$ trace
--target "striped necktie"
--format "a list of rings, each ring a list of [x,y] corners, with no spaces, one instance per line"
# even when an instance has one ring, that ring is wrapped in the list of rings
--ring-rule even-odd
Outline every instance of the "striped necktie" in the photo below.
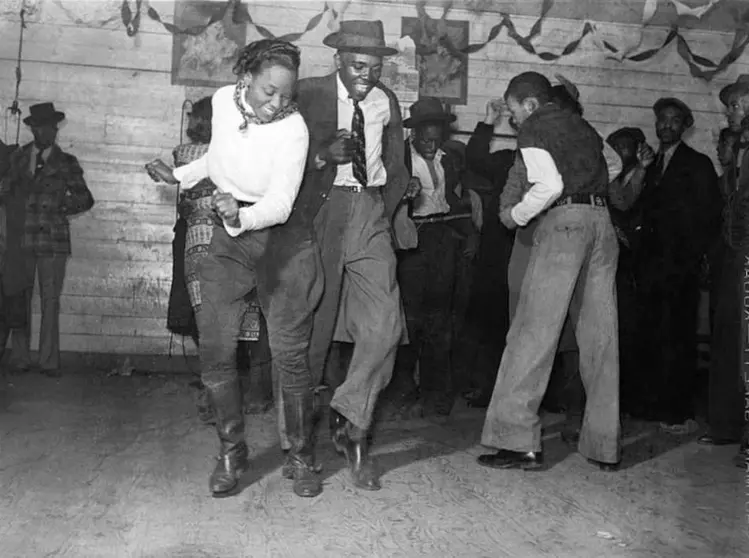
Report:
[[[352,138],[354,142],[354,153],[352,161],[353,174],[355,178],[363,187],[367,187],[366,145],[364,131],[364,118],[363,113],[358,101],[354,100],[354,109],[352,121]]]

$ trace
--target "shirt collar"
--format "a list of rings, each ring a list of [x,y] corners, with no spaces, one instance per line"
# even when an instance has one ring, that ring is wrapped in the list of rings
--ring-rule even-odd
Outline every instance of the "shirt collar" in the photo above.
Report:
[[[339,99],[351,104],[353,104],[353,102],[348,91],[342,81],[338,72],[336,74],[337,90],[337,94]]]
[[[682,143],[680,139],[679,141],[674,144],[666,149],[665,150],[661,149],[661,151],[664,157],[668,157],[672,156],[675,151],[680,145]]]

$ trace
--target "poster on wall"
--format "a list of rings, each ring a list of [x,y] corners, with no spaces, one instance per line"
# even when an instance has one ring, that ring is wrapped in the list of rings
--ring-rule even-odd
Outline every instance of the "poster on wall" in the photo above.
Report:
[[[384,58],[382,74],[380,80],[383,84],[393,91],[402,107],[407,107],[414,103],[419,98],[419,73],[416,61],[415,45],[411,37],[402,37],[394,44],[388,45],[398,50],[398,54]]]
[[[211,25],[199,34],[173,34],[171,84],[176,85],[216,87],[236,82],[236,78],[232,71],[238,52],[246,43],[247,28],[245,24],[232,23],[231,10],[227,10],[225,18]],[[178,28],[187,29],[202,25],[223,8],[223,4],[206,0],[185,0],[175,3],[174,23]]]
[[[466,105],[468,90],[468,56],[459,51],[469,45],[469,22],[453,20],[433,20],[429,22],[413,17],[402,17],[402,36],[411,36],[416,46],[416,58],[419,75],[419,95],[439,98],[446,103],[456,105]]]

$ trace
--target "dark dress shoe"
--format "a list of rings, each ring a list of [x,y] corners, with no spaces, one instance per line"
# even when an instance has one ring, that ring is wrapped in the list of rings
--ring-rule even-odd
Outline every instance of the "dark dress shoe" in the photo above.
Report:
[[[715,437],[709,434],[706,434],[698,438],[697,442],[702,445],[717,446],[737,444],[740,442],[740,438],[725,438]]]
[[[245,472],[249,470],[248,449],[245,443],[242,442],[225,452],[217,458],[217,464],[210,478],[209,483],[210,489],[214,497],[220,498],[234,495],[240,479]]]
[[[293,480],[294,478],[295,467],[288,450],[283,450],[286,458],[282,467],[281,472],[282,477],[286,479]],[[316,464],[311,470],[316,473],[321,473],[323,468],[321,464]]]
[[[498,469],[510,469],[537,470],[543,467],[543,452],[521,452],[502,449],[493,454],[486,454],[478,456],[478,463],[483,466]]]
[[[337,411],[331,407],[329,410],[329,425],[331,438],[335,441],[335,439],[339,432],[340,431],[345,428],[348,422],[346,418],[341,414]]]
[[[351,436],[352,425],[349,423],[346,427],[339,429],[333,440],[336,450],[345,456],[348,464],[353,483],[357,487],[365,490],[374,491],[380,490],[381,486],[378,473],[369,456],[368,448],[369,442],[368,436],[364,435],[353,438]]]
[[[53,378],[60,378],[62,375],[62,371],[58,368],[52,368],[50,369],[40,369],[40,373],[48,377]]]
[[[619,470],[621,462],[611,463],[603,462],[591,459],[588,459],[588,462],[597,466],[598,466],[601,471],[606,472],[615,472]]]

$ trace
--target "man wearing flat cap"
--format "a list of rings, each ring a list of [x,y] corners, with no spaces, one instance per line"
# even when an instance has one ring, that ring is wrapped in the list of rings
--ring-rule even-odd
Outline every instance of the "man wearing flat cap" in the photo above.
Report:
[[[711,159],[682,142],[682,135],[695,123],[692,111],[683,101],[671,97],[658,100],[653,107],[656,119],[656,131],[660,145],[655,161],[648,169],[645,187],[637,204],[640,212],[642,232],[636,266],[636,273],[641,305],[640,311],[643,346],[640,354],[646,367],[643,377],[647,384],[641,388],[650,395],[645,414],[659,421],[665,430],[675,433],[687,432],[693,424],[696,389],[697,345],[697,321],[700,292],[700,268],[712,239],[715,226],[714,197],[717,190],[717,176]]]
[[[443,109],[441,101],[433,97],[423,97],[411,106],[409,118],[404,121],[404,127],[412,129],[410,140],[406,146],[405,160],[412,179],[419,181],[420,193],[413,201],[412,218],[418,229],[418,247],[399,252],[398,280],[402,293],[410,343],[399,348],[393,380],[387,390],[389,403],[402,412],[421,407],[426,415],[448,416],[454,403],[453,369],[452,359],[455,328],[452,311],[459,307],[459,290],[463,285],[459,279],[466,258],[476,251],[478,240],[478,229],[472,220],[471,194],[461,186],[462,162],[458,153],[449,150],[445,144],[448,133],[447,126],[457,118]],[[420,402],[417,399],[414,377],[417,361],[419,365]]]
[[[71,253],[68,217],[88,210],[93,206],[94,200],[85,182],[81,168],[76,157],[62,151],[56,143],[59,123],[65,118],[65,113],[56,110],[53,103],[41,103],[30,107],[30,115],[23,120],[31,128],[34,140],[12,154],[8,172],[0,184],[0,194],[5,203],[18,209],[8,223],[8,227],[16,230],[19,241],[14,256],[5,262],[4,285],[7,293],[20,293],[25,297],[26,315],[25,326],[12,329],[12,360],[18,372],[30,369],[30,327],[31,297],[35,275],[39,278],[41,304],[41,323],[39,341],[39,367],[41,372],[50,376],[59,376],[59,319],[60,299],[67,261]],[[4,346],[8,335],[7,326],[0,334],[0,345]]]
[[[378,475],[368,456],[368,436],[378,395],[390,380],[397,348],[404,332],[404,321],[396,275],[396,259],[393,244],[393,218],[406,193],[409,179],[405,166],[403,128],[399,105],[395,95],[379,82],[383,57],[396,54],[397,50],[386,46],[382,22],[342,21],[338,31],[327,36],[322,42],[335,50],[336,72],[326,76],[301,80],[298,85],[298,105],[308,125],[310,137],[309,157],[303,184],[290,220],[301,219],[313,224],[321,252],[325,281],[324,297],[315,313],[310,350],[310,366],[313,374],[321,380],[332,341],[355,344],[345,379],[336,389],[330,404],[331,435],[338,451],[346,455],[354,483],[359,488],[373,491],[380,488]]]

